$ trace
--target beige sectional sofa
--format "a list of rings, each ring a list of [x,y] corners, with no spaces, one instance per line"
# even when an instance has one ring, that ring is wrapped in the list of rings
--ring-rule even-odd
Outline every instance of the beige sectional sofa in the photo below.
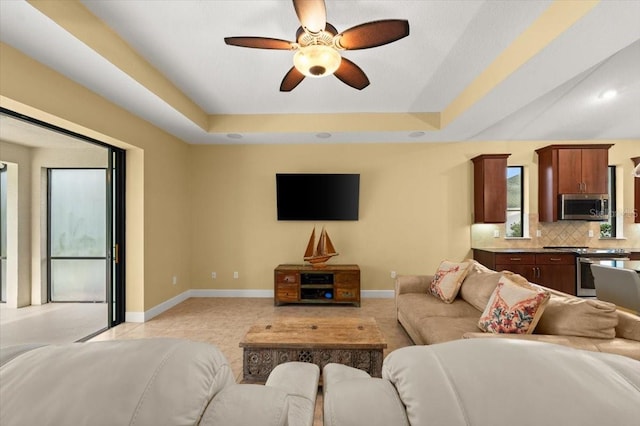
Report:
[[[615,305],[595,300],[583,299],[549,289],[551,296],[541,317],[532,334],[503,334],[483,333],[478,326],[478,321],[502,275],[510,273],[491,270],[472,260],[473,264],[463,282],[457,297],[452,303],[446,303],[429,293],[428,289],[433,277],[428,275],[406,275],[397,277],[395,293],[398,322],[403,326],[415,344],[434,344],[459,339],[495,337],[511,339],[534,340],[558,344],[591,351],[615,353],[640,360],[640,317],[626,312],[615,309]]]
[[[215,346],[204,343],[175,339],[154,338],[148,339],[97,342],[42,346],[34,345],[4,348],[0,352],[0,424],[21,426],[42,424],[57,425],[220,425],[231,426],[238,425],[309,426],[313,424],[315,403],[320,372],[316,364],[293,362],[280,364],[271,372],[265,385],[235,383],[234,375],[225,357]]]
[[[383,362],[382,378],[373,378],[361,370],[338,364],[328,364],[323,368],[324,426],[383,426],[436,425],[457,426],[480,425],[500,426],[527,425],[597,426],[608,425],[636,425],[640,416],[640,362],[623,356],[585,351],[547,343],[505,339],[463,339],[439,344],[403,347],[390,353]]]

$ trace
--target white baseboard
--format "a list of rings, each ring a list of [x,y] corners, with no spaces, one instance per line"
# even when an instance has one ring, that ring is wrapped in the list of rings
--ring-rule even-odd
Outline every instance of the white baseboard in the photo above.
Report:
[[[393,298],[395,294],[395,290],[361,290],[361,298]]]
[[[125,312],[125,322],[141,323],[145,322],[175,306],[189,298],[226,297],[267,298],[273,298],[274,294],[273,290],[246,289],[190,289],[144,312]],[[368,298],[394,298],[394,290],[361,290],[361,296],[363,299]]]
[[[274,298],[274,290],[242,289],[190,289],[190,297],[235,297],[258,298]]]

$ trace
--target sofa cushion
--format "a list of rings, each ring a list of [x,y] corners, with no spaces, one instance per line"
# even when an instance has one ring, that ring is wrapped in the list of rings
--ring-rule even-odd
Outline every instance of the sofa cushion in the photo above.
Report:
[[[423,318],[443,316],[452,318],[473,316],[477,320],[480,316],[480,312],[467,303],[460,299],[456,299],[452,303],[448,304],[429,294],[411,293],[409,294],[403,294],[397,297],[397,305],[398,311],[402,312],[404,317],[415,324]]]
[[[563,297],[552,295],[536,327],[535,332],[541,334],[577,336],[611,339],[616,335],[615,328],[618,323],[618,318],[614,304],[597,300],[568,297]]]
[[[473,317],[461,317],[457,318],[443,317],[435,317],[425,318],[421,320],[416,324],[416,328],[423,341],[427,344],[433,344],[446,342],[454,340],[458,340],[467,332],[477,330],[478,316]]]
[[[485,267],[476,261],[470,261],[472,262],[467,275],[461,286],[459,293],[461,298],[473,306],[481,312],[484,310],[491,296],[497,285],[502,273],[491,270]]]
[[[478,322],[478,327],[484,331],[495,333],[509,333],[528,334],[532,333],[542,313],[549,298],[549,293],[520,280],[518,276],[507,277],[503,276],[500,280]]]
[[[451,303],[456,297],[463,281],[467,274],[470,264],[467,262],[456,263],[445,260],[441,262],[430,285],[429,289],[430,293],[447,303]]]

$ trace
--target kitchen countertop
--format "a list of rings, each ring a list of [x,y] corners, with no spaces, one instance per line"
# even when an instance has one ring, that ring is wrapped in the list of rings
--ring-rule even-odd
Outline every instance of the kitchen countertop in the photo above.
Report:
[[[574,252],[570,249],[555,249],[533,248],[472,248],[472,250],[480,250],[489,252],[494,253],[566,253],[577,254]],[[640,248],[626,248],[622,247],[621,249],[632,253],[636,253],[640,252]],[[592,249],[609,249],[612,247],[589,247]],[[618,246],[614,248],[619,249]]]
[[[576,254],[570,250],[564,249],[554,249],[532,248],[472,248],[472,250],[480,250],[495,253],[563,253]]]

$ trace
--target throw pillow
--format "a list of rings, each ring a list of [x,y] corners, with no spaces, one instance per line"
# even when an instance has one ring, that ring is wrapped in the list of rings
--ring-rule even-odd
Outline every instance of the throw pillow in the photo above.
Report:
[[[430,285],[429,290],[431,294],[447,303],[452,303],[458,294],[462,282],[467,274],[470,264],[466,262],[457,263],[444,260],[441,262]]]
[[[478,323],[479,328],[486,332],[497,333],[508,333],[531,334],[540,318],[550,295],[547,291],[535,287],[519,276],[502,275]]]

